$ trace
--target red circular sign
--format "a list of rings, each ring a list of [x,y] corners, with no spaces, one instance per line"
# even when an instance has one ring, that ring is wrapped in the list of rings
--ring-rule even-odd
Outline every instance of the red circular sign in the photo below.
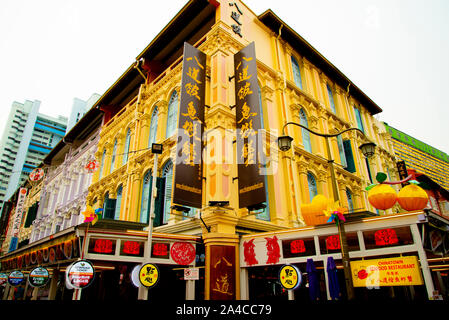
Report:
[[[36,168],[31,172],[29,176],[31,181],[37,181],[41,179],[44,175],[44,173],[43,169],[39,168]]]
[[[96,160],[92,160],[90,161],[86,164],[85,169],[90,173],[95,172],[98,168],[99,166],[97,161]]]
[[[196,253],[195,248],[193,245],[187,242],[175,242],[172,246],[170,251],[172,259],[178,264],[183,265],[188,265],[192,263],[194,261]]]

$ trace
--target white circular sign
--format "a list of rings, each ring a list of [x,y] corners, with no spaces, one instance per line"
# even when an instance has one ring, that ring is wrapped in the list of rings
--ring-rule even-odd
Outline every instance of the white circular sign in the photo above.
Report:
[[[80,289],[85,288],[91,284],[94,280],[95,272],[93,265],[89,261],[85,260],[81,260],[76,262],[69,266],[69,267],[66,271],[66,275],[69,286],[73,287],[75,289]]]

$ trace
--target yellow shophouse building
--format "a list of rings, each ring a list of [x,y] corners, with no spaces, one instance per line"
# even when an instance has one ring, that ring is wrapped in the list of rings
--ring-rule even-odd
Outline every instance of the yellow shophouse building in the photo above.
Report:
[[[284,230],[306,225],[301,213],[301,204],[309,203],[317,193],[332,199],[332,185],[328,157],[335,160],[335,177],[341,202],[352,211],[376,211],[368,202],[365,187],[373,182],[376,171],[391,172],[396,180],[394,157],[383,125],[373,117],[382,110],[353,83],[297,33],[269,10],[258,16],[241,1],[197,0],[188,3],[141,53],[136,60],[98,101],[94,107],[105,111],[96,158],[100,166],[94,175],[87,199],[93,207],[104,208],[103,218],[148,223],[149,219],[153,169],[157,171],[154,232],[169,234],[200,235],[205,246],[205,278],[204,299],[214,299],[215,277],[211,269],[216,261],[214,257],[223,249],[223,256],[233,256],[233,280],[231,298],[240,299],[239,237],[246,234]],[[192,208],[187,214],[177,209],[172,199],[174,160],[181,85],[183,46],[184,41],[207,54],[205,102],[205,145],[203,155],[203,200],[201,209]],[[266,177],[266,208],[251,212],[246,208],[238,208],[238,178],[234,144],[236,124],[234,62],[234,54],[253,42],[255,43],[261,115],[268,138],[264,146],[271,158],[271,172]],[[331,139],[331,151],[327,153],[325,139],[298,127],[287,126],[284,132],[293,138],[293,147],[287,152],[278,151],[277,140],[286,122],[297,122],[317,132],[334,134],[353,127],[359,128],[367,138],[358,131],[350,131]],[[368,161],[357,147],[368,140],[377,144],[375,155]],[[163,152],[159,157],[156,170],[153,166],[152,142],[163,144]],[[227,207],[211,206],[209,201],[228,201]]]

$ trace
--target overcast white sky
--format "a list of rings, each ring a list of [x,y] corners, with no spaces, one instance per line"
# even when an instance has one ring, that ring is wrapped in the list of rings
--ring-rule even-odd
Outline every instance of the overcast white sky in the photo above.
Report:
[[[449,112],[448,95],[442,91],[449,89],[449,1],[441,0],[416,1],[412,0],[313,0],[247,0],[246,3],[257,15],[270,8],[285,22],[302,36],[384,110],[377,118],[442,151],[449,153]],[[54,116],[61,115],[68,116],[74,97],[86,100],[94,93],[103,94],[131,64],[135,58],[183,6],[188,0],[155,1],[151,0],[104,1],[100,0],[0,0],[0,108],[0,136],[3,131],[8,112],[13,101],[41,100],[40,112]]]

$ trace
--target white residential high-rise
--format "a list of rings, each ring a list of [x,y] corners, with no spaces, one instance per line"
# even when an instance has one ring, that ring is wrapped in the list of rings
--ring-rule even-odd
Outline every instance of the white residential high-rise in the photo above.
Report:
[[[70,116],[69,116],[66,133],[67,132],[69,132],[73,127],[83,116],[95,103],[101,96],[101,95],[95,93],[91,95],[91,97],[86,101],[82,100],[78,98],[74,98]]]
[[[16,190],[27,178],[30,172],[40,164],[42,160],[62,138],[66,134],[67,118],[62,116],[56,118],[39,113],[40,101],[36,100],[32,102],[27,100],[23,104],[18,102],[13,102],[0,143],[0,211],[3,206],[4,201],[8,200]]]

